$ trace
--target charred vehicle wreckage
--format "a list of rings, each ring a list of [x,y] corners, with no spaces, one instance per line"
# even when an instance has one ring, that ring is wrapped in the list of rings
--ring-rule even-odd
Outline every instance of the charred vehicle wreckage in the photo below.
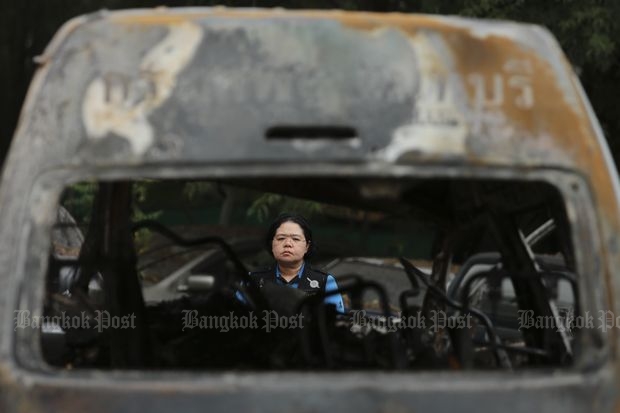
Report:
[[[0,186],[1,295],[0,402],[10,411],[49,411],[68,406],[129,411],[138,399],[142,408],[156,412],[173,408],[268,411],[313,410],[400,411],[419,408],[495,410],[525,410],[543,406],[571,411],[612,408],[617,402],[616,300],[619,234],[618,188],[613,162],[579,83],[553,38],[541,28],[511,23],[398,14],[194,8],[104,12],[67,22],[40,59],[42,66],[32,85]],[[336,278],[338,291],[306,294],[294,288],[256,281],[249,273],[273,263],[262,236],[269,221],[281,211],[298,210],[313,222],[317,249],[310,264]],[[343,294],[345,312],[324,303],[326,294]]]

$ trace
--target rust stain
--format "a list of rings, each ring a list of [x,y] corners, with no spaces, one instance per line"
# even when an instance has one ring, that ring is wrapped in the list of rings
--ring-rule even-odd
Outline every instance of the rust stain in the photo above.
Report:
[[[544,132],[553,139],[554,146],[566,152],[581,171],[589,176],[595,187],[597,201],[609,220],[617,229],[620,225],[617,214],[618,206],[614,192],[601,189],[614,187],[605,165],[603,156],[596,140],[596,134],[589,120],[586,109],[580,99],[576,100],[579,106],[575,108],[567,102],[565,93],[559,85],[552,67],[540,55],[509,38],[496,35],[488,35],[484,39],[474,35],[465,27],[451,25],[442,19],[429,16],[413,16],[401,14],[352,13],[342,17],[342,23],[354,28],[370,31],[385,27],[397,27],[413,37],[421,30],[431,30],[441,33],[454,54],[457,71],[460,75],[476,73],[482,75],[483,79],[492,79],[493,75],[503,73],[504,65],[510,61],[518,60],[531,62],[531,85],[536,94],[536,99],[529,110],[524,110],[514,105],[504,103],[500,108],[504,115],[524,132],[531,132],[531,135],[524,134],[523,139],[536,139],[538,133]],[[514,102],[518,97],[516,88],[505,88],[505,102]],[[474,104],[476,97],[472,83],[464,82],[469,95],[470,106]],[[564,62],[565,68],[569,64]]]
[[[603,216],[603,222],[599,222],[599,233],[607,236],[611,227],[614,233],[620,226],[617,201],[610,173],[616,172],[607,170],[602,152],[596,138],[596,133],[589,119],[586,107],[580,98],[569,103],[566,93],[560,85],[553,69],[548,61],[533,51],[527,49],[507,38],[490,36],[484,39],[471,36],[447,36],[445,38],[456,56],[457,68],[460,73],[482,72],[487,79],[502,71],[502,66],[510,59],[517,59],[531,62],[533,76],[530,77],[533,90],[537,95],[530,109],[524,110],[515,105],[516,89],[505,88],[506,95],[501,110],[511,123],[517,126],[523,134],[522,139],[544,150],[551,146],[561,151],[570,158],[575,168],[588,178],[591,182],[597,207]],[[607,289],[606,297],[611,306],[615,309],[615,300],[611,289]],[[604,275],[607,285],[614,285],[612,272],[605,270]],[[475,101],[475,91],[470,84],[467,85],[470,103]],[[550,143],[532,142],[539,139],[541,132],[550,137]],[[603,256],[611,256],[607,248],[607,242],[602,242],[601,247]],[[576,85],[571,77],[568,93],[576,93]],[[568,62],[564,61],[564,65],[568,71]]]
[[[431,16],[399,13],[353,12],[338,10],[287,10],[279,8],[263,9],[237,9],[222,7],[209,8],[204,11],[180,11],[176,10],[172,13],[163,7],[156,9],[114,13],[108,17],[112,22],[122,24],[155,25],[177,24],[191,20],[206,18],[265,19],[288,19],[292,17],[301,17],[311,19],[324,19],[338,21],[346,26],[365,31],[371,31],[383,27],[399,27],[404,30],[408,31],[420,25],[430,28],[434,26],[443,28],[450,27]]]
[[[386,27],[397,27],[412,37],[422,30],[432,30],[442,35],[454,54],[457,71],[460,75],[478,73],[485,79],[492,79],[493,75],[503,73],[504,65],[510,61],[518,60],[531,62],[532,68],[531,85],[536,94],[536,99],[529,110],[524,110],[511,103],[517,99],[518,90],[514,88],[505,88],[505,103],[500,108],[509,121],[531,135],[524,134],[523,139],[537,139],[538,133],[544,132],[553,140],[554,146],[569,155],[574,163],[595,184],[597,201],[609,220],[616,228],[620,227],[617,202],[614,192],[602,189],[614,187],[605,165],[603,156],[596,139],[596,135],[582,101],[577,99],[578,108],[571,106],[559,84],[552,67],[540,55],[509,38],[492,34],[482,38],[477,36],[464,27],[451,25],[445,20],[431,16],[398,14],[362,13],[348,13],[341,15],[343,24],[358,29],[370,31]],[[464,82],[469,96],[470,105],[474,104],[476,97],[472,83]],[[571,88],[576,89],[574,84],[570,84]],[[565,67],[569,66],[567,62],[563,62]],[[316,18],[320,13],[311,15]]]
[[[498,37],[489,37],[484,40],[470,36],[451,37],[447,36],[446,40],[453,45],[452,49],[457,55],[458,72],[463,73],[481,72],[485,78],[490,79],[494,74],[501,73],[503,64],[510,60],[518,59],[532,63],[532,88],[537,96],[530,110],[523,110],[512,103],[518,98],[516,89],[506,88],[505,102],[501,107],[503,114],[507,116],[510,122],[526,133],[522,139],[537,140],[541,132],[551,137],[553,145],[567,154],[582,173],[588,175],[596,190],[596,196],[599,206],[605,213],[609,222],[618,227],[618,207],[615,194],[607,189],[613,187],[610,175],[604,165],[604,159],[596,139],[596,134],[588,117],[586,108],[581,100],[574,101],[579,107],[574,107],[567,99],[566,94],[561,88],[553,70],[547,61],[537,54],[522,47],[509,39]],[[466,83],[471,103],[475,99],[472,85]],[[470,52],[477,49],[475,56]]]

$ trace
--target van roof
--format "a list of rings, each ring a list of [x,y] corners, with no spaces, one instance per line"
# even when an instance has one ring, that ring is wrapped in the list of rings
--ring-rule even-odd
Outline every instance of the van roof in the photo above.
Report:
[[[40,59],[43,67],[29,93],[16,139],[27,149],[33,141],[51,147],[40,155],[40,167],[67,165],[137,165],[145,163],[212,162],[328,161],[432,164],[440,163],[533,168],[564,168],[587,175],[597,189],[602,206],[616,214],[615,170],[597,122],[574,73],[552,35],[541,27],[518,23],[408,14],[331,11],[298,11],[216,8],[104,11],[67,22]]]

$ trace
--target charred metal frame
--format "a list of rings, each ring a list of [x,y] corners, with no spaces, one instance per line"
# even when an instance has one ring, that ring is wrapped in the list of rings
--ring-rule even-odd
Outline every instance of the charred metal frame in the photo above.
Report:
[[[0,266],[5,273],[0,279],[0,407],[16,411],[52,411],[77,407],[91,411],[144,409],[153,412],[172,410],[203,411],[206,405],[220,411],[289,411],[293,409],[351,411],[463,410],[494,411],[498,409],[584,411],[618,409],[618,333],[589,330],[580,336],[582,353],[572,370],[525,372],[517,377],[499,372],[472,374],[351,372],[344,374],[260,373],[191,374],[136,371],[53,371],[42,360],[37,331],[14,328],[13,311],[24,308],[39,316],[54,208],[63,186],[79,179],[124,180],[141,177],[336,176],[444,177],[543,180],[560,189],[566,206],[584,311],[618,310],[620,254],[619,184],[611,157],[589,103],[555,41],[544,29],[515,24],[440,17],[340,12],[232,10],[219,8],[117,12],[81,17],[67,24],[39,60],[42,66],[29,93],[0,188]],[[294,124],[332,126],[331,131],[346,131],[346,138],[330,143],[300,139],[291,143],[264,135],[294,119]],[[261,53],[242,53],[225,70],[210,63],[223,62],[233,49]],[[344,49],[351,53],[329,53],[338,59],[320,59],[318,51]],[[514,248],[527,263],[527,253],[508,238],[505,249]],[[249,115],[231,121],[229,113]],[[131,51],[121,49],[118,44],[131,45]],[[360,74],[341,79],[340,73]],[[201,98],[216,96],[208,105]],[[119,359],[120,366],[135,361]]]
[[[90,177],[105,181],[121,176],[126,180],[133,177],[170,178],[196,177],[209,178],[241,177],[257,173],[267,176],[289,176],[293,173],[300,177],[317,176],[368,176],[368,171],[364,171],[365,167],[348,167],[346,172],[338,165],[325,165],[319,173],[311,166],[286,166],[277,168],[262,166],[248,166],[244,168],[179,168],[164,174],[156,168],[130,169],[124,171],[114,170],[87,171],[77,174],[73,171],[48,174],[44,185],[36,190],[48,193],[43,197],[53,199],[59,197],[64,185],[75,180],[75,176]],[[531,171],[525,176],[521,174],[520,179],[536,181],[541,180],[551,183],[559,189],[565,201],[570,216],[570,211],[591,211],[589,204],[585,201],[586,187],[579,183],[580,179],[564,172],[554,171]],[[576,260],[581,265],[576,269],[581,273],[597,267],[591,262],[591,258],[578,247],[593,238],[591,219],[596,219],[590,214],[587,212],[579,217],[590,217],[572,222],[572,241],[576,246]],[[429,178],[461,176],[462,169],[453,167],[424,168],[401,165],[396,167],[386,168],[379,175],[375,169],[373,176],[391,177],[398,179],[408,176]],[[38,370],[45,369],[37,349],[29,345],[37,340],[36,331],[19,330],[15,333],[22,349],[17,355],[25,368]],[[588,346],[591,350],[600,349],[582,354],[585,360],[577,360],[575,373],[565,372],[567,378],[575,374],[580,375],[581,366],[598,365],[606,359],[607,345],[600,347],[593,347],[587,342],[601,344],[599,331],[593,331],[593,336],[584,335],[584,346]],[[601,302],[593,299],[597,293],[593,277],[578,279],[580,286],[580,291],[584,296],[585,309],[593,311],[600,309]],[[54,203],[48,206],[50,210],[50,219],[43,226],[35,225],[31,245],[41,245],[41,248],[47,248],[46,239],[53,222],[51,215]],[[490,171],[486,169],[478,170],[471,168],[466,175],[472,179],[487,178],[506,179],[514,179],[509,171]],[[25,282],[34,284],[42,282],[42,274],[29,265],[24,268],[23,274],[28,275]],[[31,308],[36,309],[41,302],[35,290],[25,290],[24,303],[30,302]],[[532,378],[527,380],[522,377],[516,381],[508,380],[506,386],[527,385],[535,382],[537,373],[533,373]],[[453,392],[459,388],[469,381],[468,376],[459,374],[462,378],[451,378]],[[111,372],[104,374],[110,378],[109,385],[123,377],[130,378],[132,373],[120,374]],[[72,380],[82,380],[86,377],[93,377],[87,372],[73,372],[66,378]],[[442,375],[428,376],[414,372],[412,377],[424,377],[419,380],[441,380]],[[171,376],[166,373],[153,373],[153,378],[168,383]],[[487,388],[495,380],[491,374],[488,379],[480,378],[479,384]],[[300,384],[305,381],[294,373],[285,373],[288,377]],[[238,377],[254,377],[261,382],[266,375],[262,373],[256,376],[243,374]],[[387,380],[381,387],[386,389],[392,386]],[[32,256],[29,262],[33,264],[40,260]],[[359,380],[359,373],[351,373],[355,380]],[[26,373],[31,377],[38,377],[38,373]],[[504,392],[496,390],[496,395]]]

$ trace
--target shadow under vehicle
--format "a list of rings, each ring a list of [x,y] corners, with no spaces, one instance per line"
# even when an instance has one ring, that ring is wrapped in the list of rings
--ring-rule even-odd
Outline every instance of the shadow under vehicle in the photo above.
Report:
[[[617,411],[620,363],[618,359],[617,318],[620,218],[615,168],[597,122],[575,76],[552,36],[538,26],[422,15],[208,8],[106,11],[67,22],[40,59],[41,66],[31,86],[0,184],[0,410],[21,412],[70,410],[105,411],[238,411],[451,411]],[[234,245],[235,240],[256,235],[281,210],[298,210],[311,217],[317,246],[349,266],[338,278],[339,292],[350,298],[350,313],[340,315],[317,294],[256,281]],[[140,268],[140,256],[162,238],[168,239],[172,249],[209,245],[230,262],[212,276],[218,281],[201,293],[168,300],[145,300],[147,273]],[[53,233],[66,224],[79,227],[84,237],[69,262],[58,266]],[[488,294],[469,301],[468,288],[451,290],[454,281],[476,287],[458,275],[480,257],[493,257],[488,266],[470,277],[486,280]],[[47,327],[61,328],[65,340],[60,351],[44,340]],[[54,287],[65,266],[76,266],[68,289]],[[525,237],[550,221],[553,228],[537,244]],[[559,328],[566,310],[576,317],[570,328]],[[520,326],[519,311],[531,314],[534,324]],[[58,211],[65,208],[75,222],[58,222]],[[363,318],[364,302],[376,303],[372,316]],[[98,279],[100,293],[92,294],[91,282]],[[161,261],[159,271],[171,274]],[[496,312],[507,303],[511,311]],[[236,300],[238,290],[248,299]]]

